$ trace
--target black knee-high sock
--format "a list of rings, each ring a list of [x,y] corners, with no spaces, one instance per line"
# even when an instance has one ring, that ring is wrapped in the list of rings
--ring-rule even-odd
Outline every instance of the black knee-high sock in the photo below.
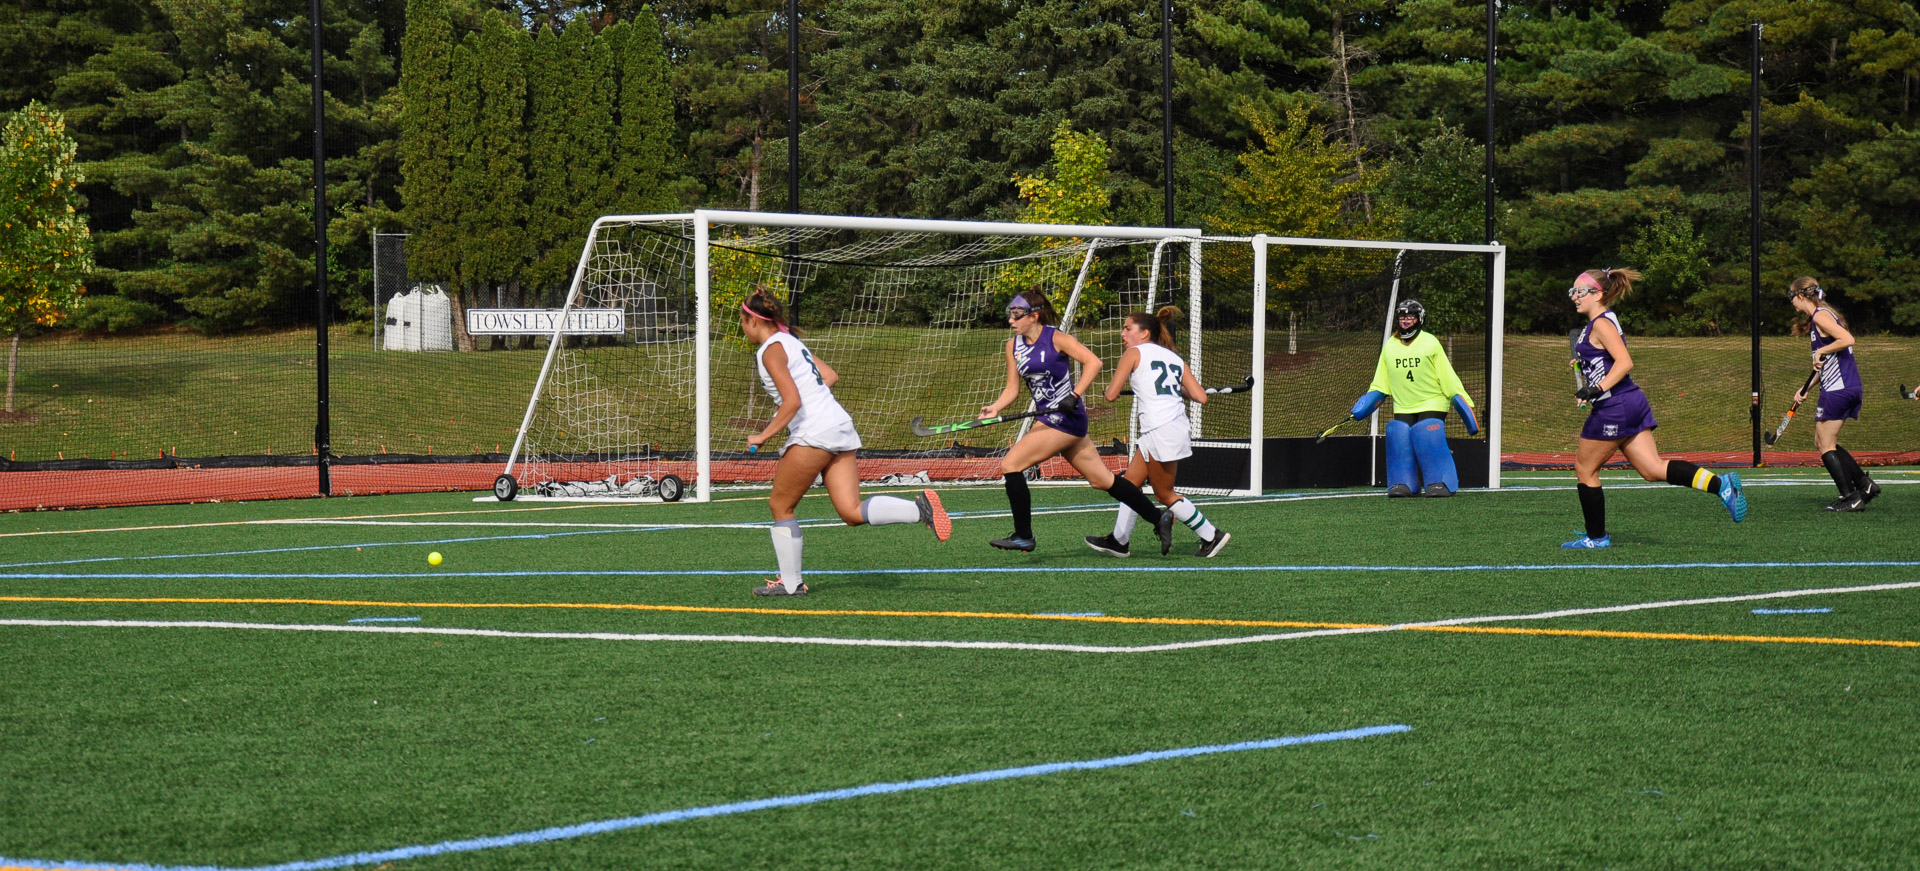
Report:
[[[1855,479],[1848,471],[1846,462],[1842,457],[1839,450],[1825,452],[1821,457],[1823,464],[1835,483],[1841,497],[1851,496],[1856,490]]]
[[[1594,539],[1606,538],[1607,533],[1606,529],[1603,487],[1577,484],[1578,495],[1585,523],[1587,537]]]
[[[1013,536],[1023,538],[1032,538],[1031,517],[1031,497],[1024,471],[1003,474],[1004,483],[1009,502],[1014,525]]]
[[[1157,521],[1164,509],[1147,498],[1139,488],[1126,478],[1116,475],[1113,483],[1107,491],[1113,498],[1132,509],[1143,518],[1152,521]]]
[[[1668,460],[1666,483],[1700,490],[1717,495],[1721,488],[1720,477],[1709,472],[1702,476],[1703,470],[1698,465],[1682,460]]]
[[[1855,483],[1856,489],[1865,489],[1867,475],[1852,455],[1844,447],[1836,446],[1834,453],[1838,454],[1849,479]]]

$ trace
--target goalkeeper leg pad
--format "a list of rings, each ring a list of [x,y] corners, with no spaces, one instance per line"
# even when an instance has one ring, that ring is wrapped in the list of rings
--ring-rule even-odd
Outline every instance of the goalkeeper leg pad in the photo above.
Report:
[[[1442,483],[1449,494],[1457,491],[1459,487],[1458,475],[1454,460],[1446,441],[1444,420],[1439,419],[1418,420],[1411,428],[1411,442],[1412,452],[1418,465],[1420,477],[1429,484]]]
[[[1418,491],[1421,485],[1412,440],[1412,427],[1402,421],[1394,420],[1387,423],[1385,429],[1385,445],[1387,480],[1390,493],[1399,487],[1405,487],[1409,496]]]

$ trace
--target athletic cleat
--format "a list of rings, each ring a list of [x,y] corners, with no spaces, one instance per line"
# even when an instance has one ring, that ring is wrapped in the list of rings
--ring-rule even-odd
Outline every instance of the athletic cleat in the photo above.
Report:
[[[1115,557],[1124,558],[1129,556],[1130,552],[1129,544],[1117,541],[1111,533],[1100,536],[1086,536],[1084,540],[1089,547],[1095,550]]]
[[[1387,496],[1393,498],[1410,497],[1416,495],[1414,491],[1410,486],[1403,484],[1396,484],[1389,487],[1387,491]]]
[[[1170,509],[1162,511],[1155,524],[1155,531],[1160,543],[1160,553],[1164,556],[1170,552],[1173,538],[1173,528],[1175,519]]]
[[[1865,484],[1857,488],[1863,506],[1881,494],[1881,488],[1868,474],[1862,473],[1861,480]]]
[[[1194,555],[1200,558],[1210,558],[1217,555],[1230,539],[1230,534],[1217,529],[1215,538],[1210,541],[1202,542]]]
[[[790,591],[779,579],[768,579],[763,586],[754,588],[752,592],[756,596],[807,596],[810,591],[807,585],[803,582]]]
[[[1567,549],[1599,549],[1611,547],[1610,535],[1596,539],[1585,536],[1562,544],[1561,547]]]
[[[1858,512],[1864,509],[1865,502],[1864,497],[1857,491],[1844,495],[1826,507],[1825,511],[1836,512]]]
[[[939,495],[933,490],[927,489],[915,500],[920,512],[920,522],[932,529],[938,540],[943,542],[948,540],[951,534],[952,526],[950,518],[942,505]]]
[[[1444,483],[1436,482],[1427,485],[1422,491],[1421,495],[1427,497],[1450,497],[1454,495],[1453,491],[1449,490]]]
[[[1729,510],[1734,522],[1742,522],[1747,514],[1748,506],[1740,476],[1735,472],[1729,472],[1721,476],[1721,487],[1720,498]]]
[[[1036,545],[1035,539],[1031,537],[1021,537],[1017,535],[1012,535],[1005,538],[990,541],[990,546],[1004,550],[1012,550],[1024,552],[1032,552]]]

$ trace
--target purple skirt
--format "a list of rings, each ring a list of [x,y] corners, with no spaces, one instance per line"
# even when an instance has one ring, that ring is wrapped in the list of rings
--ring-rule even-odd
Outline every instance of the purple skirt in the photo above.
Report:
[[[1814,421],[1820,421],[1851,419],[1858,419],[1862,400],[1861,390],[1857,389],[1846,390],[1822,391],[1819,396],[1814,411]]]
[[[1631,438],[1641,432],[1654,429],[1658,426],[1644,392],[1637,388],[1626,393],[1618,393],[1593,406],[1581,433],[1583,439],[1599,441],[1619,441]]]
[[[1057,412],[1038,416],[1036,420],[1055,430],[1074,436],[1085,437],[1089,430],[1089,417],[1083,402],[1070,412],[1063,413]]]

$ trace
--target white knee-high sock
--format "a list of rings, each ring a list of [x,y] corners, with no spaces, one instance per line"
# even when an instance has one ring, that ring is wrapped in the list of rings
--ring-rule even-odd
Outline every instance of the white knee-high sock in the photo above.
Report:
[[[1182,497],[1171,509],[1175,518],[1193,530],[1204,541],[1212,541],[1218,530],[1212,524],[1189,499]]]
[[[802,562],[803,536],[797,518],[775,522],[771,534],[781,581],[790,591],[797,589],[802,582],[801,570]]]
[[[913,501],[892,496],[876,495],[864,500],[861,505],[861,517],[868,525],[885,525],[920,522],[919,506]]]
[[[1122,544],[1129,543],[1131,532],[1140,516],[1134,510],[1126,506],[1120,506],[1116,518],[1112,535],[1115,541]]]

